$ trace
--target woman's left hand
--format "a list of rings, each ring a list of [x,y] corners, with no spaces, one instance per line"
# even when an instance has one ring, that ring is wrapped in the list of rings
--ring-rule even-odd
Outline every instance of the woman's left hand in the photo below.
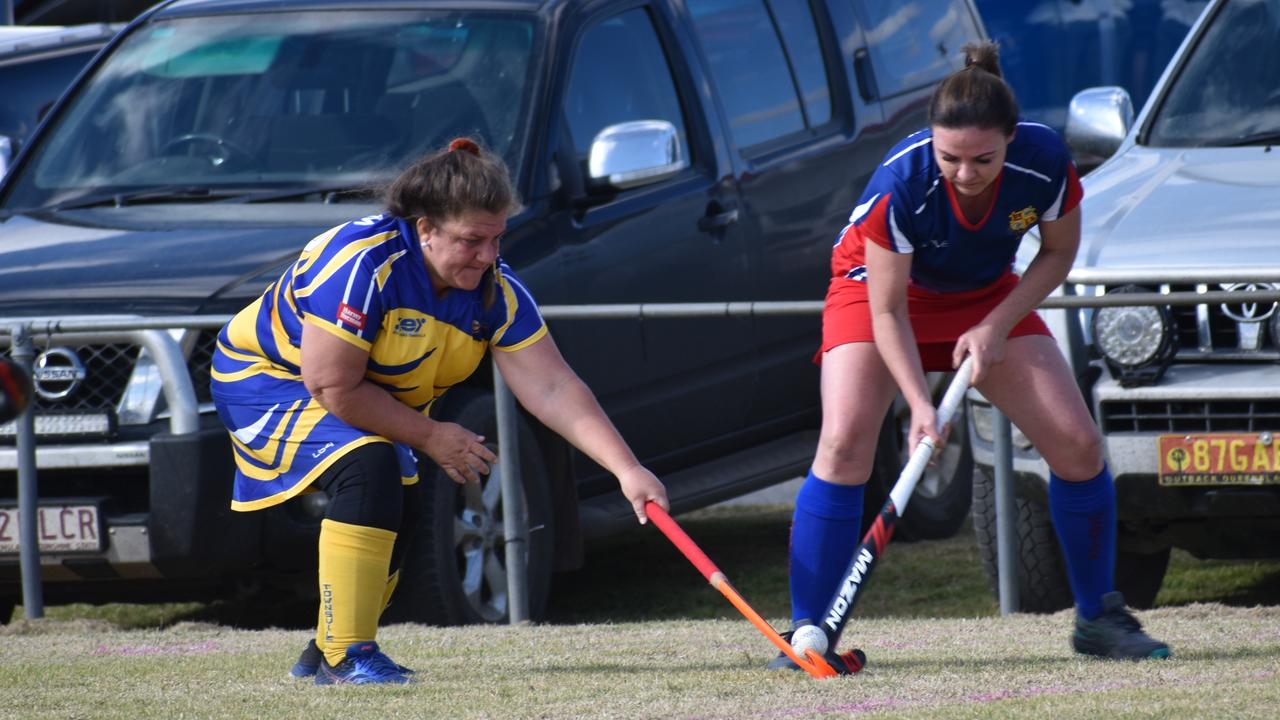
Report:
[[[1003,361],[1003,355],[1007,334],[987,324],[979,324],[964,333],[957,339],[953,355],[953,367],[959,367],[966,354],[973,358],[971,377],[971,384],[976,385],[981,382],[990,367]]]
[[[644,509],[645,503],[649,501],[653,501],[665,510],[670,510],[669,503],[665,487],[652,472],[642,466],[637,464],[618,474],[619,484],[624,495],[631,503],[638,519],[641,524],[645,524],[648,519]]]

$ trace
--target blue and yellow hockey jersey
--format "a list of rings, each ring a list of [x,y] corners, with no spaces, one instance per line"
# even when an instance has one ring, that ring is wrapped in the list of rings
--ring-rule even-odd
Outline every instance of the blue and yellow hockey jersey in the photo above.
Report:
[[[295,263],[255,301],[235,316],[220,332],[213,362],[211,390],[221,419],[230,429],[237,467],[232,508],[244,511],[273,506],[299,493],[339,458],[362,444],[391,441],[345,423],[319,405],[303,384],[300,365],[303,322],[311,323],[370,353],[365,378],[423,414],[449,388],[473,374],[489,347],[510,352],[534,343],[548,332],[530,293],[500,258],[487,279],[475,291],[452,289],[440,296],[433,289],[413,224],[392,215],[376,215],[338,226],[311,240]],[[397,443],[404,483],[417,482],[416,463],[411,449]],[[486,309],[486,291],[492,300]]]

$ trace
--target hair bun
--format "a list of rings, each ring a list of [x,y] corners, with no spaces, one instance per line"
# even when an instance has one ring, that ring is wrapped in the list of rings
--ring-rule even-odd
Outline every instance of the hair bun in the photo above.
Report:
[[[460,150],[479,156],[481,153],[479,145],[471,139],[463,137],[459,137],[451,141],[447,148],[449,152]]]

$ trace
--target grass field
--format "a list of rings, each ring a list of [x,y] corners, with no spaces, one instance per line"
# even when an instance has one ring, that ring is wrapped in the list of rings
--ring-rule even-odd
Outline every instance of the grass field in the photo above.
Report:
[[[288,678],[286,671],[307,638],[314,607],[301,605],[297,622],[282,629],[225,621],[253,616],[252,608],[228,606],[52,606],[45,621],[19,621],[0,629],[0,717],[30,718],[420,718],[829,718],[855,716],[920,718],[1275,717],[1280,694],[1280,563],[1208,563],[1176,555],[1157,608],[1140,616],[1150,631],[1174,647],[1173,660],[1150,663],[1106,662],[1077,657],[1067,647],[1070,615],[998,617],[968,529],[950,541],[892,544],[845,636],[867,652],[870,666],[858,676],[825,682],[760,669],[773,650],[653,528],[642,528],[590,548],[585,569],[558,579],[548,622],[534,626],[446,628],[400,625],[385,628],[379,638],[395,659],[420,671],[419,680],[406,688],[319,688]],[[785,508],[714,509],[681,518],[681,523],[762,613],[781,626],[788,615],[784,557],[788,514]]]

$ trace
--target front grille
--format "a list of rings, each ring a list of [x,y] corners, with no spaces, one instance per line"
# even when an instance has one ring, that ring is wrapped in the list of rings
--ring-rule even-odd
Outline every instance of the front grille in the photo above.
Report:
[[[1211,400],[1207,401],[1105,401],[1101,403],[1101,421],[1104,433],[1122,432],[1196,433],[1213,432],[1255,432],[1280,430],[1280,400],[1231,401]]]
[[[1262,321],[1256,323],[1260,342],[1256,348],[1240,346],[1242,323],[1228,315],[1221,303],[1198,305],[1178,305],[1169,307],[1175,320],[1178,346],[1178,361],[1272,361],[1280,359],[1280,338],[1271,337],[1270,324],[1265,318],[1275,303],[1257,303],[1254,317],[1264,317]],[[1228,286],[1210,285],[1161,285],[1160,292],[1204,292],[1208,290],[1227,290]],[[1239,309],[1229,306],[1235,313],[1240,314]]]
[[[201,330],[198,335],[196,342],[190,354],[187,365],[193,381],[197,402],[202,403],[212,402],[210,386],[212,356],[217,342],[218,330]]]
[[[151,368],[139,378],[134,378],[142,346],[127,343],[74,343],[35,337],[33,349],[37,357],[54,347],[62,351],[50,354],[43,379],[36,379],[50,395],[71,387],[73,373],[68,351],[74,353],[83,371],[83,379],[77,382],[65,397],[48,398],[35,394],[32,405],[37,416],[36,429],[38,434],[57,437],[60,442],[101,442],[102,438],[99,432],[74,430],[84,427],[83,415],[100,417],[105,414],[114,436],[116,427],[149,423],[155,409],[165,407],[155,369]],[[217,338],[217,330],[193,332],[187,366],[193,382],[197,403],[211,403],[209,384],[212,357]],[[0,446],[13,445],[16,439],[11,426],[0,426]],[[11,356],[13,348],[0,345],[0,359]],[[77,420],[62,420],[63,415]]]
[[[47,399],[37,394],[33,399],[33,407],[37,413],[56,412],[76,412],[114,410],[120,401],[127,383],[133,371],[139,351],[138,347],[127,343],[55,345],[72,349],[84,367],[85,379],[66,397],[55,399]],[[49,348],[37,338],[34,349],[37,356]],[[12,349],[0,349],[0,357],[8,357]]]

